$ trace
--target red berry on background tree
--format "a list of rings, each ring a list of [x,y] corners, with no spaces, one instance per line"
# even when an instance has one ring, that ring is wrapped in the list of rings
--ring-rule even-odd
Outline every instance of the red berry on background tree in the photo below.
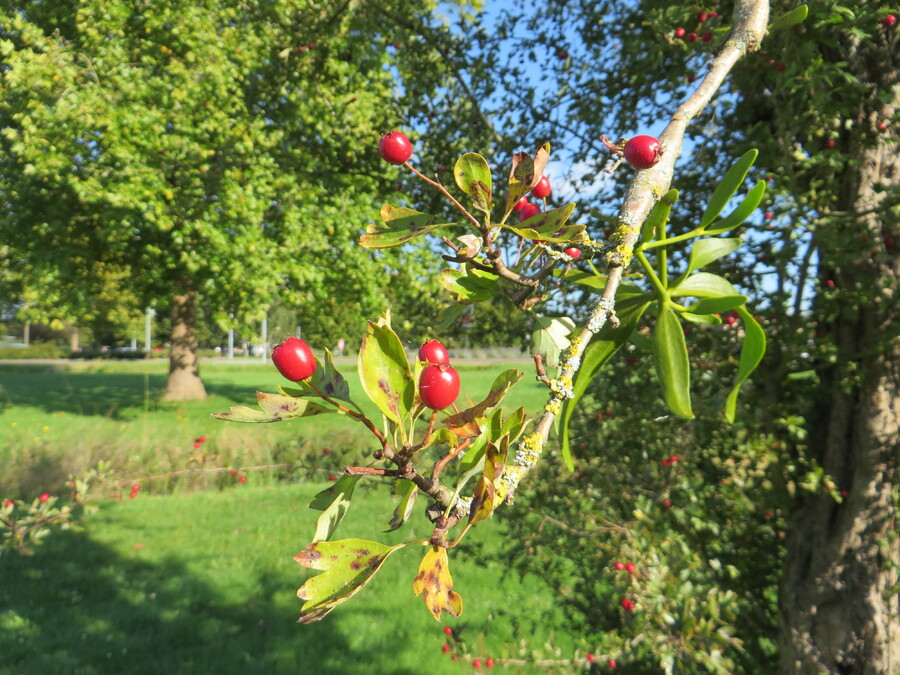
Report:
[[[523,196],[517,201],[512,210],[515,212],[519,212],[526,207],[530,203],[527,196]]]
[[[422,401],[425,406],[434,410],[443,410],[455,402],[460,390],[460,379],[456,370],[448,365],[428,365],[422,371],[419,378],[419,394]]]
[[[39,501],[42,503],[49,501],[50,497],[51,496],[47,493],[42,493],[39,498]]]
[[[550,196],[552,189],[548,176],[542,176],[531,191],[532,196],[539,199],[544,199]]]
[[[639,170],[643,170],[651,168],[656,165],[661,157],[663,151],[659,140],[651,136],[645,135],[638,135],[630,139],[624,146],[624,156],[627,162],[634,168]]]
[[[412,144],[409,138],[403,133],[399,131],[391,131],[384,135],[381,140],[378,147],[380,156],[387,162],[398,165],[403,164],[411,158],[413,151]]]
[[[307,379],[313,375],[316,369],[316,361],[308,344],[301,339],[294,337],[289,337],[273,349],[271,357],[274,364],[280,373],[289,380],[299,382]]]
[[[418,352],[418,360],[421,362],[436,365],[448,365],[450,362],[449,354],[445,346],[439,340],[429,340],[422,344]]]
[[[881,19],[881,23],[884,27],[889,28],[893,27],[897,23],[897,18],[894,14],[889,14]]]
[[[674,37],[677,39],[683,39],[686,34],[686,30],[682,27],[678,27],[674,32]]]
[[[570,247],[565,250],[564,253],[571,258],[576,259],[580,257],[581,253],[580,249],[576,247]]]
[[[531,203],[529,203],[519,211],[519,215],[520,221],[524,221],[528,219],[541,213],[542,211],[539,205]]]

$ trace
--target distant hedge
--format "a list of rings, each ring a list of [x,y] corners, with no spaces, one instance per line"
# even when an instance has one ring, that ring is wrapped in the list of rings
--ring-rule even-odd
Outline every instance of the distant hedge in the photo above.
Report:
[[[26,347],[0,347],[0,360],[5,359],[36,359],[63,358],[69,355],[69,351],[49,343],[37,343]]]

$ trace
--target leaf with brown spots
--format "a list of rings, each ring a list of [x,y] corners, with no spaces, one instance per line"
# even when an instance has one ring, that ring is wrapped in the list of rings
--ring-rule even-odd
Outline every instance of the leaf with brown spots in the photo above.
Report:
[[[500,439],[499,445],[489,442],[486,449],[483,473],[475,487],[470,508],[469,524],[474,525],[491,516],[494,510],[501,501],[505,495],[500,480],[503,476],[509,445],[509,437],[505,436]]]
[[[454,224],[443,222],[440,218],[404,207],[394,207],[390,205],[383,205],[380,214],[387,227],[381,228],[372,224],[368,229],[367,233],[362,235],[359,242],[362,247],[372,249],[381,249],[399,246],[413,239],[442,228]]]
[[[232,406],[229,413],[213,413],[214,418],[230,421],[250,423],[272,423],[294,418],[334,412],[334,410],[311,401],[286,395],[257,392],[257,398],[261,409],[256,409],[245,406]]]
[[[350,598],[367,584],[390,554],[406,545],[387,546],[376,542],[353,538],[330,542],[322,541],[310,544],[293,558],[305,567],[324,571],[306,581],[297,592],[298,597],[306,601],[301,609],[299,623],[308,623],[319,620],[331,611],[334,607]]]
[[[386,317],[377,323],[369,322],[358,356],[358,368],[361,385],[367,395],[388,419],[398,424],[407,419],[414,404],[415,385],[406,352],[400,339],[392,330]]]
[[[447,553],[445,548],[433,545],[425,555],[419,567],[418,573],[413,582],[413,590],[416,595],[421,595],[427,607],[437,621],[440,621],[442,612],[446,612],[454,617],[458,617],[463,611],[463,602],[461,596],[452,590],[452,578],[450,574]]]
[[[550,145],[546,143],[538,148],[534,158],[524,151],[513,154],[511,170],[508,181],[509,189],[506,199],[505,216],[509,215],[516,203],[534,187],[543,175],[543,171],[549,160]]]
[[[585,226],[566,224],[574,209],[575,203],[570,203],[561,207],[535,215],[523,222],[521,227],[517,227],[506,224],[506,228],[527,239],[536,239],[548,242],[562,243],[579,242],[585,239]]]

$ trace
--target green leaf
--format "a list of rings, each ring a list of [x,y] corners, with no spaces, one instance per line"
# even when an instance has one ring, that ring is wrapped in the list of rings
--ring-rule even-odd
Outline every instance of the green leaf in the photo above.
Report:
[[[350,398],[350,391],[348,382],[336,368],[334,364],[331,352],[326,348],[324,352],[324,361],[315,356],[317,366],[315,371],[309,380],[298,382],[296,388],[281,387],[282,391],[289,395],[318,396],[318,392],[313,387],[330,398],[354,407],[358,407]]]
[[[741,204],[737,207],[726,217],[712,224],[709,228],[705,230],[705,234],[710,235],[715,235],[722,234],[731,230],[743,223],[758,207],[762,200],[766,190],[766,185],[764,181],[758,181],[756,185],[748,192]]]
[[[305,399],[282,395],[257,392],[257,398],[261,409],[256,409],[245,406],[232,406],[229,413],[213,413],[212,417],[223,420],[247,423],[273,423],[295,418],[334,412],[334,409]]]
[[[458,436],[463,438],[479,436],[481,432],[479,420],[484,417],[486,412],[500,403],[510,388],[519,381],[523,374],[522,372],[514,369],[508,369],[499,375],[492,384],[489,394],[480,403],[446,418],[445,423],[448,429]]]
[[[678,189],[671,189],[654,205],[643,224],[641,230],[641,241],[646,243],[662,235],[664,225],[668,221],[672,205],[677,201],[679,195]]]
[[[707,298],[700,300],[688,307],[688,312],[699,315],[710,314],[716,314],[726,312],[745,304],[748,298],[742,295],[737,295],[713,298]]]
[[[569,422],[578,402],[596,374],[629,339],[636,329],[650,302],[644,298],[641,290],[633,287],[638,293],[627,299],[620,299],[617,304],[616,315],[619,321],[619,327],[614,327],[608,321],[587,347],[583,355],[580,367],[576,374],[573,384],[573,398],[564,400],[559,419],[561,433],[560,438],[563,459],[569,471],[574,471],[574,463],[571,450],[569,431]]]
[[[456,302],[471,304],[488,300],[497,294],[499,277],[491,276],[469,268],[463,270],[450,268],[441,271],[440,284],[447,290],[456,295]]]
[[[712,222],[722,211],[735,193],[743,183],[758,154],[758,150],[752,149],[748,151],[731,166],[717,186],[701,218],[700,227],[704,228]]]
[[[335,483],[317,494],[309,505],[309,509],[323,511],[317,520],[317,525],[313,541],[322,541],[329,540],[339,525],[349,508],[354,489],[360,476],[343,475]]]
[[[574,211],[575,203],[571,203],[533,216],[522,223],[523,227],[515,227],[507,224],[503,226],[526,239],[534,239],[557,243],[579,242],[585,239],[584,231],[585,225],[569,225],[565,223]]]
[[[454,224],[442,222],[440,218],[404,207],[394,207],[390,205],[384,205],[381,209],[381,217],[388,227],[380,228],[375,225],[370,225],[366,233],[361,236],[359,242],[362,247],[372,249],[382,249],[398,246],[443,227]]]
[[[399,338],[390,327],[387,318],[382,318],[377,324],[369,322],[363,339],[358,358],[358,368],[361,385],[366,394],[387,418],[398,424],[407,418],[414,403],[415,393],[415,385],[405,350]]]
[[[764,330],[744,306],[736,308],[743,323],[745,333],[740,355],[738,371],[734,386],[726,399],[725,410],[726,419],[733,423],[735,418],[737,398],[740,388],[743,383],[757,367],[765,353],[766,347],[766,338]]]
[[[453,589],[453,582],[450,574],[448,557],[446,548],[442,546],[432,546],[426,553],[419,566],[417,575],[413,582],[413,590],[416,596],[421,595],[428,609],[437,621],[441,620],[442,612],[446,612],[454,618],[460,616],[463,610],[463,600]]]
[[[802,4],[792,10],[780,16],[769,25],[769,30],[774,30],[783,29],[803,22],[808,17],[808,5]]]
[[[740,238],[710,238],[696,241],[691,250],[689,262],[685,275],[703,267],[735,251],[741,246],[742,242]]]
[[[698,272],[688,277],[675,286],[669,289],[670,297],[683,297],[687,296],[700,298],[711,297],[717,297],[736,296],[740,294],[734,286],[721,276],[703,272]]]
[[[492,180],[490,168],[486,160],[481,156],[475,153],[466,153],[457,160],[454,170],[454,174],[457,184],[461,190],[472,197],[475,207],[489,214],[492,206]]]
[[[694,417],[691,407],[690,392],[690,366],[682,326],[672,307],[664,306],[661,310],[653,333],[654,355],[657,375],[663,392],[663,398],[673,414],[689,420]]]
[[[398,504],[394,510],[389,525],[389,529],[385,532],[391,532],[400,528],[408,519],[412,512],[418,492],[417,486],[409,480],[402,479],[398,479],[395,490],[399,498]]]
[[[722,323],[722,319],[715,314],[699,314],[687,311],[685,311],[680,313],[681,318],[692,323],[710,325],[718,325]]]
[[[550,145],[545,143],[537,149],[534,160],[527,152],[518,152],[513,155],[512,164],[508,181],[509,190],[506,199],[504,218],[508,216],[517,202],[531,190],[540,179],[549,160]]]
[[[567,337],[575,328],[575,323],[569,317],[547,317],[535,316],[536,328],[532,335],[531,350],[533,354],[542,354],[547,366],[554,368],[558,366],[560,352],[568,347],[570,343]]]
[[[298,589],[297,596],[307,601],[301,608],[299,623],[308,623],[320,620],[334,608],[354,595],[368,583],[389,555],[405,545],[386,546],[377,542],[354,538],[331,542],[325,541],[313,542],[295,556],[295,560],[305,567],[324,571],[308,580]]]

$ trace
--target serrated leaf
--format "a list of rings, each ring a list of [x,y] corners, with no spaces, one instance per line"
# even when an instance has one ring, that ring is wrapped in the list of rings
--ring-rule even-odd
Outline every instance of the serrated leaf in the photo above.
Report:
[[[389,529],[385,532],[391,532],[400,528],[408,519],[412,512],[418,492],[417,486],[409,480],[399,479],[396,484],[396,491],[399,498],[398,503],[393,512],[389,525]]]
[[[405,350],[399,338],[385,320],[376,323],[369,322],[363,339],[358,358],[358,369],[361,385],[366,394],[388,419],[398,424],[407,419],[414,404],[415,392],[415,385]]]
[[[326,489],[316,494],[309,505],[310,509],[321,511],[322,513],[317,520],[317,526],[313,541],[322,541],[329,540],[348,511],[354,489],[360,476],[342,475],[337,481]]]
[[[673,188],[668,191],[653,207],[648,215],[641,228],[641,240],[645,243],[651,241],[655,238],[659,238],[663,235],[665,223],[668,221],[672,205],[677,201],[679,194],[678,190]]]
[[[535,239],[557,243],[581,242],[585,239],[584,231],[586,226],[566,224],[575,207],[573,202],[549,211],[540,213],[524,221],[520,227],[515,227],[507,224],[503,226],[525,239]]]
[[[641,290],[637,287],[633,287],[637,292],[628,299],[620,299],[617,303],[616,315],[619,321],[619,327],[614,327],[608,321],[585,350],[573,383],[573,398],[564,400],[559,419],[561,449],[564,462],[570,471],[574,471],[574,467],[569,430],[569,422],[577,404],[596,374],[629,339],[635,331],[650,302],[645,299]]]
[[[456,302],[471,304],[488,300],[498,292],[498,276],[492,279],[470,274],[467,270],[453,269],[445,269],[441,271],[440,283],[445,289],[456,295]]]
[[[725,410],[725,417],[731,424],[735,421],[737,397],[741,386],[756,368],[765,354],[766,346],[766,338],[764,330],[744,306],[736,308],[740,316],[744,326],[745,333],[740,355],[738,373],[733,388],[726,399]]]
[[[740,294],[732,284],[722,277],[711,273],[697,272],[668,290],[671,297],[696,297],[700,298],[736,296]]]
[[[697,240],[691,249],[688,267],[685,274],[689,274],[694,271],[702,268],[718,259],[728,255],[736,250],[741,246],[742,242],[741,238],[710,238]]]
[[[449,568],[449,563],[446,548],[439,546],[431,546],[422,560],[418,569],[418,573],[413,582],[413,590],[416,596],[422,596],[426,606],[436,620],[440,621],[442,612],[446,612],[455,618],[461,615],[463,608],[463,602],[461,596],[453,590],[453,583]]]
[[[416,238],[453,224],[444,222],[439,217],[417,211],[404,207],[395,207],[386,204],[381,209],[381,216],[387,227],[370,226],[366,234],[361,235],[359,243],[365,248],[374,249],[382,249],[402,245]]]
[[[212,413],[213,418],[229,421],[247,423],[272,423],[302,417],[334,412],[334,409],[305,399],[282,395],[257,392],[257,398],[261,408],[256,409],[245,406],[232,406],[229,413]]]
[[[713,192],[708,205],[701,216],[700,227],[704,228],[712,222],[722,211],[735,193],[743,183],[747,174],[757,158],[759,152],[755,149],[751,149],[742,155],[728,170]]]
[[[518,152],[513,155],[511,168],[508,181],[509,190],[507,196],[504,217],[508,216],[517,202],[531,190],[540,179],[549,160],[550,145],[545,143],[537,149],[534,159],[526,152]]]
[[[783,29],[803,22],[808,17],[808,5],[802,4],[792,10],[782,15],[778,18],[769,26],[769,30],[774,30]]]
[[[488,394],[480,403],[447,417],[444,421],[448,429],[461,438],[473,438],[481,434],[479,419],[483,418],[486,412],[500,403],[510,388],[522,377],[523,372],[513,369],[509,369],[500,374],[494,381]]]
[[[691,407],[690,384],[690,366],[682,327],[674,311],[669,307],[664,307],[660,312],[653,334],[654,354],[657,375],[663,392],[663,398],[672,413],[688,420],[694,417]]]
[[[475,153],[466,153],[457,160],[454,170],[454,176],[460,189],[471,197],[476,208],[487,213],[492,209],[492,180],[490,168],[487,162],[482,156]]]
[[[531,346],[531,352],[535,354],[542,354],[546,365],[555,369],[559,364],[559,353],[571,344],[567,337],[575,329],[575,323],[567,317],[545,317],[535,316],[537,326],[532,335]]]
[[[766,190],[766,185],[764,181],[758,181],[756,185],[749,191],[739,206],[734,209],[728,216],[712,224],[704,233],[710,235],[717,235],[722,234],[731,230],[743,223],[758,207],[762,200]]]
[[[703,315],[716,314],[726,312],[745,304],[748,298],[742,295],[713,298],[706,298],[698,301],[687,308],[688,312],[699,315]]]
[[[308,580],[298,589],[297,596],[307,601],[301,608],[299,622],[308,623],[319,620],[329,613],[333,608],[350,598],[368,583],[389,555],[406,544],[387,546],[376,542],[353,538],[335,541],[321,541],[312,543],[294,557],[295,561],[308,568],[324,571]]]

